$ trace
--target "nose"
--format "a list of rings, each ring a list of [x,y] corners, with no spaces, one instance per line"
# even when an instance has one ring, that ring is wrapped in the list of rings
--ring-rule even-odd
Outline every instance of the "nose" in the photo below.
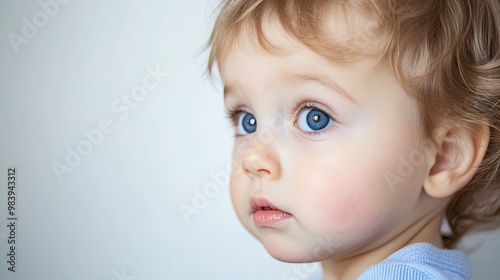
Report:
[[[278,179],[281,175],[281,168],[279,160],[274,149],[271,144],[265,144],[259,141],[254,141],[245,151],[243,155],[242,162],[242,166],[243,170],[248,176],[253,177],[272,179]]]

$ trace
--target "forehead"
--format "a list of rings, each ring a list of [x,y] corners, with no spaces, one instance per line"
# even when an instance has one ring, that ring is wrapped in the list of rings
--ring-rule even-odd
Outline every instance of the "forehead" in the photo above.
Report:
[[[224,47],[218,51],[217,61],[221,69],[229,56],[244,57],[247,55],[263,54],[276,55],[284,55],[292,53],[304,47],[304,45],[289,34],[285,30],[278,21],[274,19],[275,20],[267,20],[261,23],[262,29],[257,32],[250,23],[246,23],[241,26],[237,36],[232,41],[228,41]]]
[[[382,26],[384,21],[375,12],[368,12],[355,5],[337,4],[344,1],[332,1],[323,10],[313,6],[310,13],[304,13],[304,11],[285,9],[281,11],[270,9],[258,12],[252,11],[247,15],[234,22],[226,20],[216,27],[214,32],[211,57],[220,64],[225,58],[228,52],[233,48],[264,51],[275,53],[285,53],[295,46],[305,46],[328,59],[345,63],[349,63],[360,58],[369,56],[380,57],[383,52],[388,41],[386,32]]]
[[[332,65],[340,66],[360,73],[367,74],[374,68],[378,67],[378,60],[365,57],[352,60],[346,65],[317,52],[290,35],[277,20],[269,20],[262,25],[262,32],[272,48],[266,48],[259,40],[254,31],[246,26],[232,44],[224,51],[218,62],[219,69],[224,85],[224,93],[234,90],[240,80],[270,80],[288,82],[315,82],[327,85],[333,88],[338,87],[327,78],[329,72],[324,70],[330,69]]]

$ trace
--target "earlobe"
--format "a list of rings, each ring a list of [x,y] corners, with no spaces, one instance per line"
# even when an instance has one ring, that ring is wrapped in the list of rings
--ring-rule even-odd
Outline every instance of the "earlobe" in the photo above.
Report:
[[[449,130],[442,129],[437,131],[438,141],[438,147],[434,150],[432,154],[434,162],[430,168],[427,177],[424,182],[424,190],[430,196],[438,198],[443,198],[451,196],[465,186],[473,177],[482,161],[488,146],[489,140],[489,127],[485,125],[476,125],[473,129],[457,128]]]

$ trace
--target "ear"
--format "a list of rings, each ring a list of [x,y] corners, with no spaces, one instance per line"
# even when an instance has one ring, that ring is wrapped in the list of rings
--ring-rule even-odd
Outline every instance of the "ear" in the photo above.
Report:
[[[481,163],[487,149],[489,142],[490,131],[488,126],[484,125],[476,125],[471,129],[461,128],[445,129],[441,128],[436,131],[438,140],[438,146],[433,152],[434,163],[430,169],[424,183],[424,189],[428,195],[438,198],[443,198],[451,196],[465,186],[473,177]]]

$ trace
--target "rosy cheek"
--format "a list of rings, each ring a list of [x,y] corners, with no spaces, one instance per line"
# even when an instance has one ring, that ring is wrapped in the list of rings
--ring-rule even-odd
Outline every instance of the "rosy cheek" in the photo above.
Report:
[[[316,159],[317,164],[312,165],[302,164],[298,167],[302,172],[296,174],[294,186],[297,200],[302,201],[302,207],[298,208],[298,215],[302,216],[308,223],[309,230],[318,234],[331,233],[348,235],[368,228],[374,221],[382,216],[385,208],[384,196],[380,191],[380,182],[376,181],[378,176],[374,176],[373,166],[370,173],[359,171],[365,169],[358,162],[356,172],[351,171],[346,161],[335,161],[330,159],[320,160]]]

